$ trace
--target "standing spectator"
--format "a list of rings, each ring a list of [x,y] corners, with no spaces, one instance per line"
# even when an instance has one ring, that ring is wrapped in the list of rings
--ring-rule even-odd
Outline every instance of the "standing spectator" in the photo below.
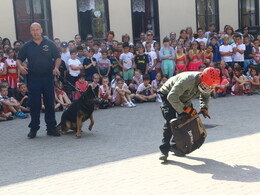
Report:
[[[88,81],[92,81],[93,75],[96,73],[98,73],[96,65],[96,58],[93,57],[94,53],[94,49],[90,49],[88,53],[87,59],[86,57],[83,62],[84,69],[84,73],[86,77],[87,82]]]
[[[203,61],[207,68],[208,66],[209,68],[209,66],[213,61],[214,54],[213,53],[214,49],[212,45],[208,45],[207,49],[204,53],[204,60]]]
[[[146,41],[146,36],[144,32],[141,32],[140,35],[140,42],[142,42],[142,43]]]
[[[114,31],[108,31],[107,34],[107,38],[106,36],[107,40],[106,45],[108,48],[112,48],[113,47],[113,43],[114,35],[115,37]]]
[[[193,32],[192,27],[188,27],[186,28],[187,36],[187,41],[188,41],[192,43],[195,39],[194,40],[194,36]]]
[[[93,49],[93,47],[94,43],[93,38],[87,38],[87,48],[88,50]]]
[[[98,60],[98,73],[101,79],[105,76],[108,77],[108,76],[110,72],[111,63],[109,59],[107,58],[108,52],[106,50],[102,50],[102,58]]]
[[[69,80],[72,85],[76,85],[75,84],[78,79],[78,75],[80,74],[80,70],[83,69],[83,66],[79,60],[77,59],[76,58],[77,51],[74,49],[75,50],[71,50],[70,53],[71,57],[68,62],[69,64]]]
[[[254,42],[253,54],[254,58],[253,64],[255,65],[259,65],[260,63],[260,50],[259,41],[256,39]]]
[[[19,82],[20,72],[19,72],[16,64],[16,60],[14,58],[14,50],[12,48],[8,48],[7,51],[8,57],[5,61],[5,65],[7,69],[7,78],[9,87],[11,90],[11,96],[16,96],[17,88],[18,87],[17,83]]]
[[[112,80],[116,73],[120,70],[121,70],[121,67],[119,65],[120,61],[119,63],[119,59],[118,57],[119,51],[116,49],[111,50],[113,51],[111,58],[110,56],[111,67],[110,76],[110,80]]]
[[[146,33],[146,40],[147,41],[143,42],[143,46],[145,47],[145,45],[148,41],[151,45],[151,51],[154,51],[154,47],[153,47],[155,42],[157,41],[153,40],[153,31],[152,30],[148,30]]]
[[[72,40],[68,42],[68,45],[69,51],[75,49],[76,47],[75,46],[75,42]]]
[[[233,27],[232,27],[229,25],[227,25],[224,30],[225,30],[225,34],[229,35],[228,36],[228,44],[231,45],[234,43],[233,34],[234,36],[234,31]]]
[[[61,48],[60,47],[61,42],[59,38],[55,38],[54,41],[54,42],[57,47],[57,48]]]
[[[235,44],[233,46],[234,62],[234,63],[238,63],[243,69],[244,67],[244,53],[246,49],[245,44],[243,44],[242,36],[240,34],[236,34],[235,36],[234,34]]]
[[[21,45],[20,41],[16,41],[13,43],[13,47],[14,49],[22,47],[21,46]]]
[[[134,56],[130,51],[129,53],[130,46],[129,48],[129,43],[125,42],[124,44],[123,42],[123,51],[124,51],[120,56],[120,65],[123,70],[124,79],[128,85],[131,81],[134,74],[133,66],[134,64]]]
[[[9,39],[8,38],[4,38],[2,41],[2,45],[4,46],[5,45],[9,45],[9,47],[11,47],[11,43]]]
[[[7,68],[5,63],[3,61],[2,63],[3,54],[0,53],[0,82],[5,81],[7,81]]]
[[[85,58],[83,50],[83,47],[82,46],[78,46],[77,49],[77,58],[81,63],[82,65]]]
[[[171,32],[169,38],[170,36],[170,41],[173,42],[171,41],[176,41],[176,33],[175,32]]]
[[[102,56],[99,50],[100,50],[100,48],[98,42],[95,42],[93,45],[94,53],[93,57],[96,58],[97,62]]]
[[[249,65],[253,63],[253,53],[252,55],[253,50],[254,46],[253,48],[251,41],[250,43],[250,37],[247,35],[245,35],[243,36],[244,40],[245,47],[244,60],[244,71],[247,72],[248,70]]]
[[[161,72],[161,62],[162,62],[160,58],[159,51],[160,53],[160,43],[159,42],[155,42],[154,44],[154,48],[157,58],[157,63],[155,67],[155,69],[156,73]]]
[[[201,53],[199,49],[198,48],[199,44],[198,41],[194,41],[192,44],[192,48],[189,52],[189,57],[190,61],[187,69],[190,71],[198,71],[198,67],[201,65],[202,65],[201,57]]]
[[[249,38],[251,43],[252,42],[254,41],[254,36],[251,34],[249,34],[249,26],[244,26],[242,30],[243,32],[243,36],[246,36],[246,34]]]
[[[165,37],[163,40],[163,47],[161,47],[160,52],[160,58],[162,61],[162,72],[170,77],[172,77],[175,69],[175,65],[174,61],[175,57],[175,52],[173,48],[171,47],[170,46],[170,41],[168,37]]]
[[[29,138],[34,138],[36,134],[40,127],[41,94],[43,94],[44,98],[45,112],[45,121],[47,125],[47,135],[54,136],[61,136],[56,130],[56,124],[54,105],[53,101],[55,97],[54,92],[54,75],[60,75],[59,68],[61,61],[60,57],[59,52],[56,46],[51,40],[43,38],[42,35],[43,30],[39,23],[33,23],[30,27],[30,32],[33,39],[27,42],[22,48],[19,54],[17,61],[17,65],[22,74],[28,74],[28,84],[30,104],[31,121],[29,125],[30,131],[28,135]],[[23,67],[21,63],[28,59],[28,67]]]
[[[208,42],[207,38],[205,38],[204,31],[202,28],[198,28],[198,33],[199,37],[195,40],[198,41],[199,44],[202,40],[205,44],[205,46],[207,46],[207,42]]]
[[[76,49],[78,46],[81,46],[81,36],[78,34],[76,34],[74,38],[75,42]]]
[[[151,80],[154,80],[156,75],[155,66],[156,68],[157,62],[157,55],[155,51],[151,51],[151,44],[149,43],[148,42],[145,46],[146,50],[145,54],[149,55],[148,56],[149,61],[148,68],[148,72],[150,76]]]
[[[216,37],[212,37],[211,40],[210,45],[212,45],[214,49],[213,52],[214,56],[213,58],[213,62],[216,63],[220,61],[220,57],[219,46],[218,39]]]
[[[185,29],[182,29],[180,32],[180,34],[179,39],[183,39],[185,44],[186,40],[187,42],[188,37],[187,33]]]
[[[209,39],[212,38],[214,36],[214,32],[216,29],[216,25],[212,23],[213,24],[209,24],[209,32],[208,30],[205,34],[205,38],[206,36],[207,40],[211,40]]]
[[[186,56],[183,52],[183,47],[182,45],[178,45],[177,47],[177,51],[175,60],[176,66],[176,72],[177,74],[182,72],[186,71],[187,64],[186,57]]]
[[[229,35],[224,35],[223,39],[222,37],[223,41],[223,45],[221,45],[219,49],[221,57],[221,60],[227,63],[230,68],[232,65],[232,60],[233,62],[232,57],[233,51],[232,46],[228,44],[229,37],[227,36]]]
[[[68,48],[68,46],[67,42],[63,42],[60,44],[61,52],[61,58],[65,63],[68,70],[69,66],[68,61],[70,58],[70,53],[67,48]]]
[[[129,43],[129,46],[132,46],[134,44],[130,42],[130,36],[127,34],[123,34],[122,37],[122,42],[124,43],[125,42]]]
[[[134,59],[135,65],[134,64],[135,69],[136,69],[140,70],[143,75],[146,74],[147,74],[148,70],[148,64],[149,62],[148,55],[144,53],[144,47],[142,46],[140,46],[136,49],[138,49],[138,55],[135,56],[135,61]]]

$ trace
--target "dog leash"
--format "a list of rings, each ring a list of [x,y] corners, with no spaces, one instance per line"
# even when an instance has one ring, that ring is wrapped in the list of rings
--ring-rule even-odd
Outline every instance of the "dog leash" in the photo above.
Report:
[[[74,89],[82,94],[83,92],[79,89],[76,87],[66,79],[62,76],[60,75],[59,74],[58,79],[59,77],[63,79],[65,83],[66,83]]]

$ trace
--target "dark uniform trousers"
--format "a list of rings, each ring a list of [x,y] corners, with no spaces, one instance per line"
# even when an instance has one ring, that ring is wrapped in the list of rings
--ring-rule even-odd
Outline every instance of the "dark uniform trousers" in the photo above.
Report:
[[[44,99],[43,100],[45,108],[45,120],[47,128],[47,132],[49,130],[53,130],[56,128],[56,124],[54,102],[55,98],[54,89],[54,77],[51,73],[47,75],[30,75],[30,73],[29,72],[28,79],[28,85],[29,99],[30,109],[31,121],[29,125],[29,128],[36,130],[40,129],[40,123],[41,101],[42,97]]]
[[[170,126],[170,120],[174,118],[176,118],[176,112],[174,108],[172,106],[168,101],[167,99],[167,95],[161,94],[162,103],[161,108],[162,114],[165,120],[163,128],[163,134],[162,145],[160,145],[160,149],[162,153],[168,153],[170,149],[170,143],[172,136],[172,134]]]

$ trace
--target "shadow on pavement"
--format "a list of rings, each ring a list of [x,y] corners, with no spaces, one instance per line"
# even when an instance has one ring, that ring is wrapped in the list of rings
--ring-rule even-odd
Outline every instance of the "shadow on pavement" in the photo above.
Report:
[[[219,180],[229,181],[248,182],[259,182],[260,178],[260,169],[257,168],[252,166],[242,165],[231,166],[222,162],[220,162],[216,160],[205,158],[187,156],[183,158],[187,158],[191,160],[201,161],[204,164],[196,165],[190,165],[185,163],[169,160],[162,164],[164,164],[169,165],[167,164],[174,165],[184,168],[182,169],[184,169],[193,171],[199,174],[212,174],[212,179]]]

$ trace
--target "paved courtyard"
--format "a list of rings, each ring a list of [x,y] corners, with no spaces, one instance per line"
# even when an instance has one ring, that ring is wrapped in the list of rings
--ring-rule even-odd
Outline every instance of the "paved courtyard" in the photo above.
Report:
[[[163,122],[158,103],[138,104],[136,108],[129,109],[125,108],[116,108],[105,110],[99,110],[95,112],[95,124],[92,132],[85,130],[81,139],[76,139],[72,133],[58,137],[47,137],[44,125],[43,124],[36,138],[31,140],[27,140],[28,126],[29,119],[6,122],[0,122],[0,194],[6,195],[13,194],[31,194],[35,195],[42,194],[60,194],[64,195],[79,194],[114,194],[218,194],[250,194],[260,194],[260,100],[260,96],[255,95],[250,97],[244,96],[212,99],[210,107],[211,120],[203,120],[208,132],[208,136],[204,145],[198,150],[185,157],[177,157],[170,154],[168,163],[162,163],[158,159],[159,153],[158,146],[162,137],[162,128]],[[61,113],[57,113],[57,120],[59,123]],[[198,101],[194,100],[194,104],[198,109]],[[83,129],[87,129],[88,122],[86,122]]]

